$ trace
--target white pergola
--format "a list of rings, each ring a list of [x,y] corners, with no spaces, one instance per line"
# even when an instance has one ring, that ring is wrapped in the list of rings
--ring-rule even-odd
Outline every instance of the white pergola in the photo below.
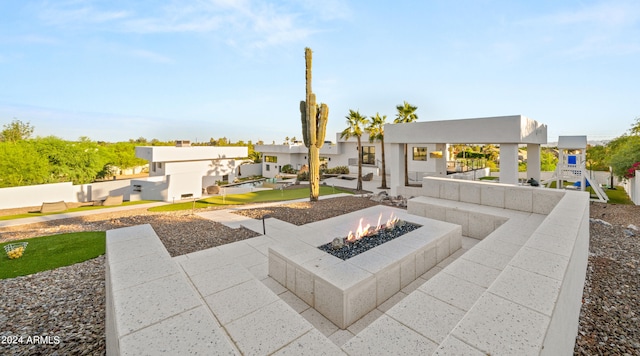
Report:
[[[527,177],[540,180],[540,146],[547,143],[547,126],[521,115],[508,116],[477,118],[392,124],[385,125],[385,143],[389,143],[391,147],[387,160],[391,167],[391,178],[390,183],[392,195],[397,195],[399,186],[404,185],[404,144],[436,144],[436,149],[443,151],[443,158],[436,158],[436,176],[446,176],[447,159],[446,145],[455,143],[476,144],[497,144],[500,148],[500,183],[518,184],[518,146],[526,144],[528,153]]]

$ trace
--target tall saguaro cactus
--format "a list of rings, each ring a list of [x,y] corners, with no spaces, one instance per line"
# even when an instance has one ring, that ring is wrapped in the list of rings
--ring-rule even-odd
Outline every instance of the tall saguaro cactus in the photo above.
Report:
[[[306,100],[300,103],[303,139],[305,145],[308,149],[309,182],[310,188],[310,201],[317,201],[319,194],[320,163],[319,156],[319,151],[324,142],[329,111],[328,106],[323,103],[319,105],[316,102],[316,97],[311,88],[312,76],[312,51],[309,47],[305,48],[306,78]]]

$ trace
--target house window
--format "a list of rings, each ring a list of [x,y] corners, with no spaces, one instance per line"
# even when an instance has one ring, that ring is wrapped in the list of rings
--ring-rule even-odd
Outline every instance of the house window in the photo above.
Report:
[[[152,165],[152,172],[156,172],[156,162],[153,162]]]
[[[266,171],[270,171],[270,165],[268,164],[266,164]]]
[[[375,165],[375,146],[363,146],[362,149],[362,163],[364,164],[371,165]]]
[[[427,148],[425,147],[413,147],[413,160],[416,161],[426,161],[427,159]]]
[[[276,163],[277,163],[277,156],[264,156],[264,158],[265,162]]]
[[[162,162],[158,162],[158,169],[162,169]]]

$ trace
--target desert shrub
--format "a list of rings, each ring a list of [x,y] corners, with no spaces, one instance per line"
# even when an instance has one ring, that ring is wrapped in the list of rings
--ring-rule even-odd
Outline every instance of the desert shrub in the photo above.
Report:
[[[335,167],[326,169],[324,172],[324,173],[329,174],[349,174],[349,168],[346,166],[337,166]]]
[[[298,173],[297,178],[298,181],[309,181],[309,174],[307,170],[306,172],[304,172]]]
[[[291,174],[295,174],[296,172],[296,171],[292,166],[291,164],[287,164],[283,166],[281,170],[282,173]]]

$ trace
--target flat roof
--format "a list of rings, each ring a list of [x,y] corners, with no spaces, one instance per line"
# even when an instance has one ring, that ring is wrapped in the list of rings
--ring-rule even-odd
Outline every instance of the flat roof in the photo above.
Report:
[[[400,124],[385,124],[385,143],[453,143],[486,144],[512,143],[517,144],[547,144],[547,126],[521,115],[474,118],[450,120],[417,122]]]
[[[558,149],[585,149],[587,146],[587,136],[559,136],[558,143]]]

